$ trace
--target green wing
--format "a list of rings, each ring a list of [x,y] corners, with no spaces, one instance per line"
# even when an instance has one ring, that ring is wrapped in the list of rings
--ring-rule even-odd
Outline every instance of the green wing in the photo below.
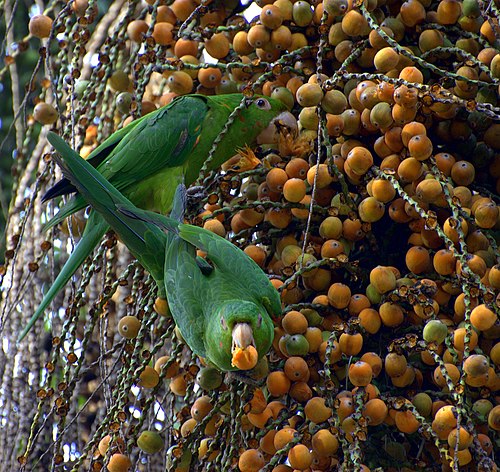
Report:
[[[108,158],[113,151],[123,138],[129,133],[140,123],[147,119],[151,113],[131,122],[126,126],[116,131],[101,144],[91,152],[86,160],[94,167],[97,167]],[[86,207],[87,203],[81,196],[75,195],[65,205],[61,207],[56,215],[48,222],[44,226],[42,230],[44,232],[59,224],[72,214]],[[159,113],[161,109],[152,113],[153,114]],[[55,145],[56,150],[60,151]]]
[[[206,323],[203,307],[203,299],[209,288],[206,284],[206,278],[202,273],[196,262],[196,251],[194,247],[171,232],[167,246],[165,260],[165,272],[164,276],[165,286],[168,302],[175,321],[187,343],[194,352],[202,357],[206,357],[204,341],[205,337]]]
[[[187,160],[198,143],[204,121],[208,108],[206,97],[195,95],[178,98],[169,105],[147,115],[131,126],[134,122],[115,133],[109,138],[90,155],[88,162],[97,167],[98,171],[117,189],[126,193],[133,192],[133,201],[140,206],[147,205],[151,194],[168,193],[163,206],[168,206]],[[46,224],[45,229],[53,227],[75,212],[88,206],[86,200],[77,194],[59,210],[58,214]],[[145,181],[161,172],[161,177],[152,181]],[[59,141],[53,146],[60,152]],[[167,182],[171,176],[174,182]],[[169,190],[173,185],[173,191]]]
[[[271,315],[276,316],[281,313],[281,304],[279,295],[259,266],[248,256],[241,250],[225,239],[213,233],[202,228],[190,225],[180,224],[179,234],[181,238],[207,253],[208,258],[213,262],[216,267],[221,273],[230,274],[238,274],[237,278],[232,279],[231,283],[236,293],[241,289],[244,293],[252,295],[254,299],[265,305],[271,311]]]
[[[116,147],[123,139],[126,135],[130,133],[136,126],[152,116],[162,111],[162,109],[158,110],[132,121],[126,126],[116,131],[103,142],[89,154],[87,161],[92,164],[93,167],[97,167],[105,160],[106,160]]]
[[[208,109],[206,101],[198,96],[185,96],[176,100],[170,105],[160,110],[147,119],[143,120],[128,133],[123,138],[103,163],[97,169],[119,190],[124,189],[130,185],[136,183],[166,168],[183,166],[196,145],[202,129],[202,124]]]

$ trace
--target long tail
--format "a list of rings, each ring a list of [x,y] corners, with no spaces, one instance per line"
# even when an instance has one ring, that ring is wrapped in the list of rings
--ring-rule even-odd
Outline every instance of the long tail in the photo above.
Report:
[[[67,283],[89,255],[90,255],[108,229],[107,223],[97,214],[92,214],[88,221],[81,239],[53,283],[49,290],[45,295],[41,303],[18,338],[18,343],[22,340],[61,290]]]
[[[88,162],[82,158],[58,136],[53,133],[48,133],[48,139],[61,156],[54,157],[65,175],[77,189],[81,196],[106,222],[118,235],[121,240],[141,263],[151,274],[156,281],[160,292],[164,291],[163,278],[163,265],[166,243],[166,235],[160,228],[162,224],[175,232],[178,228],[178,222],[167,217],[150,212],[144,212],[136,207]],[[137,214],[146,214],[150,220],[159,221],[160,225],[146,219],[140,218]]]
[[[80,195],[75,195],[74,197],[61,207],[56,215],[54,216],[43,226],[42,231],[45,232],[54,227],[65,220],[71,215],[84,208],[88,205]]]
[[[119,191],[89,163],[75,152],[64,140],[54,133],[49,132],[47,138],[61,156],[55,156],[56,161],[61,168],[66,178],[68,178],[88,204],[102,216],[121,238],[133,253],[141,250],[145,241],[144,236],[147,231],[151,231],[153,227],[165,227],[172,231],[177,229],[178,222],[171,218],[152,212],[139,209]],[[177,213],[183,214],[183,203],[177,202]],[[179,191],[179,199],[183,195],[183,191]]]
[[[64,140],[54,133],[48,132],[48,139],[61,156],[56,155],[55,159],[65,175],[77,189],[82,199],[92,206],[94,210],[89,218],[82,238],[44,298],[41,304],[17,340],[22,340],[55,297],[97,245],[109,226],[113,228],[123,242],[150,272],[158,283],[160,292],[163,290],[163,260],[165,249],[165,235],[160,228],[164,227],[177,232],[178,222],[167,217],[138,209],[97,171],[94,167],[78,155]]]

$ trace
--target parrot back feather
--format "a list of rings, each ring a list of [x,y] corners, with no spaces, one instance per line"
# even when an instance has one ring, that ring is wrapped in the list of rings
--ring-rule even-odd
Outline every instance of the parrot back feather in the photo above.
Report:
[[[105,229],[109,224],[124,243],[150,273],[157,282],[160,292],[163,293],[163,267],[166,236],[156,225],[145,223],[143,219],[136,217],[133,204],[111,184],[92,166],[74,151],[57,135],[49,132],[48,139],[58,150],[62,157],[55,158],[66,176],[77,188],[81,195],[93,208],[90,218],[98,218],[104,225]],[[177,228],[178,223],[166,217],[151,213],[163,220],[167,220],[166,225],[170,222],[170,227]],[[125,210],[119,212],[119,208],[129,209],[129,213]]]

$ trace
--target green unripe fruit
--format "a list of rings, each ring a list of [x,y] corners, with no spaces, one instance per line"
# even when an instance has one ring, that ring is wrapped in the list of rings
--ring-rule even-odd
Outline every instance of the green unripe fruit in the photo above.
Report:
[[[348,8],[348,4],[347,0],[324,0],[323,3],[324,10],[330,15],[334,16],[334,17],[343,15],[347,12]]]
[[[137,446],[144,452],[148,454],[153,454],[158,452],[162,450],[164,446],[164,441],[158,433],[154,431],[143,431],[140,435],[137,440]]]
[[[130,78],[125,72],[121,70],[116,70],[111,76],[109,80],[109,84],[114,90],[119,92],[123,92],[127,91],[130,85]]]
[[[137,317],[133,316],[126,316],[121,318],[118,324],[118,331],[120,335],[127,339],[132,339],[136,337],[138,333],[141,326],[141,322]]]
[[[332,333],[331,331],[325,330],[326,331],[322,331],[322,340],[324,341],[328,341]]]
[[[345,204],[345,199],[342,193],[339,193],[332,197],[332,198],[330,206],[333,207],[337,208],[338,212],[339,215],[344,216],[348,215],[351,210],[350,206],[346,203]]]
[[[85,92],[88,88],[90,83],[90,81],[86,80],[78,80],[75,84],[74,88],[74,92],[75,94],[78,98],[82,98]]]
[[[182,448],[177,445],[173,445],[167,450],[166,470],[188,470],[192,459],[192,454],[189,448]],[[174,459],[174,458],[181,458],[176,460],[176,467],[177,468],[173,469]]]
[[[293,108],[295,102],[294,97],[292,93],[288,88],[284,87],[276,87],[271,94],[271,98],[279,100],[286,106],[289,111]]]
[[[123,114],[128,114],[130,110],[130,108],[132,101],[132,97],[130,93],[126,92],[122,92],[117,96],[116,101],[116,106],[119,112]]]
[[[370,112],[370,122],[378,128],[384,129],[390,127],[394,121],[392,115],[392,109],[388,102],[381,102],[374,105]]]
[[[305,253],[299,256],[295,265],[295,269],[297,270],[304,269],[318,261],[317,260],[316,257],[311,254]],[[302,276],[307,278],[313,275],[317,272],[317,269],[312,269],[312,270],[304,272]]]
[[[481,423],[486,422],[489,412],[492,410],[493,406],[492,402],[487,399],[477,399],[472,406],[472,411],[478,416]]]
[[[311,22],[313,18],[313,11],[310,4],[305,1],[298,1],[293,4],[292,15],[293,20],[296,25],[302,27],[308,26]]]
[[[301,312],[306,318],[308,322],[308,326],[313,327],[318,326],[323,322],[323,318],[316,310],[308,308],[306,308],[301,310]]]
[[[366,289],[366,295],[372,304],[376,304],[380,303],[382,296],[376,289],[372,284],[369,284]]]
[[[491,72],[493,78],[500,78],[500,54],[497,54],[492,60],[490,64],[490,68]]]
[[[480,16],[481,14],[481,10],[477,1],[478,0],[463,0],[462,7],[462,11],[465,16],[472,18],[476,18]]]
[[[423,392],[420,392],[413,397],[412,402],[420,414],[425,417],[429,417],[432,411],[432,404],[433,402],[431,397],[427,394]]]
[[[290,356],[303,356],[307,354],[309,350],[309,344],[307,340],[303,335],[299,334],[295,334],[290,336],[286,339],[285,345],[287,352]]]
[[[223,379],[221,372],[217,369],[213,367],[203,367],[198,373],[196,380],[200,387],[208,391],[214,390],[218,388],[222,385]]]
[[[445,339],[448,333],[448,329],[445,324],[438,320],[429,320],[423,330],[423,337],[425,341],[429,343],[434,342],[437,344],[441,344]]]
[[[497,101],[497,95],[495,91],[490,88],[486,87],[481,87],[478,91],[476,96],[475,98],[476,102],[481,103],[489,103],[493,105],[496,105]],[[474,111],[474,113],[480,113],[482,112],[478,112]]]
[[[226,76],[226,77],[223,76],[220,82],[220,84],[215,87],[216,94],[219,95],[234,93],[238,93],[238,83],[235,81]]]
[[[244,183],[242,186],[241,192],[244,197],[249,201],[253,201],[257,200],[258,196],[258,190],[259,184],[258,184],[254,182],[247,182],[249,183]]]
[[[348,102],[346,96],[339,90],[331,90],[326,92],[321,103],[322,108],[326,113],[330,113],[336,115],[340,114],[348,107]]]
[[[299,115],[299,122],[302,127],[308,130],[317,130],[319,122],[319,119],[316,113],[316,107],[307,107],[303,108]]]

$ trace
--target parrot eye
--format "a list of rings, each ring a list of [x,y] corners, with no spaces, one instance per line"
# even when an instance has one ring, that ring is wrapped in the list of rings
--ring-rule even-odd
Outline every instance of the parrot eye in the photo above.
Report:
[[[222,317],[220,321],[221,323],[222,328],[225,330],[229,329],[228,328],[227,324],[224,318]]]
[[[263,317],[262,319],[262,317],[259,313],[257,323],[257,328],[260,328],[262,324]]]
[[[269,101],[263,98],[260,98],[255,101],[256,106],[260,109],[265,110],[270,110],[271,108]]]

